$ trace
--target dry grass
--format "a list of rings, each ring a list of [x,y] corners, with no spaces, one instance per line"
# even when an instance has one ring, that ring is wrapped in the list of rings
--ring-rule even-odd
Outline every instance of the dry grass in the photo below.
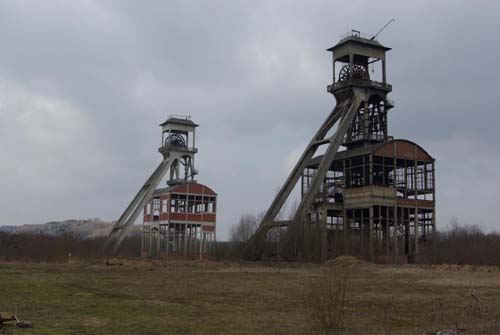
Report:
[[[310,308],[303,304],[304,290],[313,278],[320,278],[329,266],[286,264],[268,266],[264,264],[234,264],[186,262],[156,262],[113,260],[108,266],[103,263],[62,265],[50,264],[8,263],[0,264],[0,314],[16,313],[23,319],[35,322],[35,328],[31,330],[13,329],[3,330],[7,334],[307,334],[316,333]],[[432,334],[441,329],[458,328],[466,329],[466,334],[498,334],[500,329],[500,275],[498,268],[487,269],[466,267],[442,268],[407,266],[396,267],[358,264],[350,279],[343,308],[344,328],[335,332],[342,334],[382,334]]]
[[[312,320],[318,330],[323,331],[335,331],[343,328],[344,326],[346,299],[353,292],[348,290],[350,280],[352,277],[353,272],[360,263],[354,257],[338,257],[335,261],[327,263],[321,270],[320,274],[315,276],[311,276],[310,282],[306,284],[304,296],[304,307],[310,320]]]

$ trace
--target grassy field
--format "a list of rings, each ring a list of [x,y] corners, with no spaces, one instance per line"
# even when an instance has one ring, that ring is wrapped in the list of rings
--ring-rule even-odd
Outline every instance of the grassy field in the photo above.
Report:
[[[282,264],[269,266],[261,264],[226,264],[187,262],[152,263],[140,261],[115,261],[108,265],[104,263],[88,264],[75,263],[70,265],[19,263],[0,263],[0,313],[5,314],[16,314],[22,319],[32,321],[36,327],[32,329],[5,327],[0,333],[11,334],[314,334],[319,332],[309,318],[310,313],[304,305],[305,292],[313,279],[321,275],[326,266]],[[500,268],[445,266],[428,267],[420,266],[382,266],[362,263],[355,270],[348,286],[344,329],[330,333],[341,334],[433,334],[438,330],[457,327],[466,329],[465,334],[500,334],[500,318]]]

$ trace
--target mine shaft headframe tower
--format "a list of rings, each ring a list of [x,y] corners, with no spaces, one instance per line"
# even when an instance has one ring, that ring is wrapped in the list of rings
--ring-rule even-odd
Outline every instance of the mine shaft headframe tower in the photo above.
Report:
[[[167,180],[167,184],[171,186],[188,182],[188,181],[195,182],[194,178],[198,174],[198,170],[194,167],[195,155],[198,151],[195,146],[196,132],[197,125],[189,117],[181,116],[171,116],[163,123],[159,125],[162,127],[162,144],[158,150],[162,154],[164,158],[168,158],[173,154],[177,154],[171,159],[170,170],[170,174]]]
[[[387,111],[394,106],[387,96],[392,90],[392,86],[386,83],[386,53],[390,48],[382,46],[379,42],[361,37],[359,31],[353,31],[350,36],[346,37],[336,45],[328,49],[332,53],[333,71],[333,84],[327,86],[327,90],[335,96],[338,104],[347,99],[352,99],[354,91],[360,91],[367,99],[363,100],[352,122],[348,127],[343,144],[348,150],[354,147],[367,145],[388,140]],[[370,68],[374,71],[375,65],[379,65],[380,77],[378,81],[370,79]],[[336,64],[340,64],[339,69]]]
[[[163,123],[159,125],[162,127],[162,141],[158,151],[164,156],[162,161],[147,180],[127,207],[113,227],[108,237],[104,252],[116,252],[121,243],[143,210],[144,206],[149,202],[155,190],[168,171],[170,171],[167,182],[169,186],[190,182],[194,182],[194,177],[198,172],[194,166],[194,158],[198,150],[195,146],[195,131],[198,125],[193,122],[189,116],[180,116],[172,115]]]
[[[386,52],[391,49],[381,45],[378,41],[362,37],[358,31],[353,31],[334,46],[327,51],[332,52],[333,66],[333,83],[327,87],[328,92],[333,94],[337,102],[335,107],[313,137],[268,209],[257,231],[251,239],[247,247],[247,257],[253,259],[260,258],[268,230],[277,227],[287,227],[288,235],[293,234],[292,239],[296,239],[296,245],[302,245],[307,244],[305,233],[313,215],[322,215],[318,212],[318,201],[323,183],[341,145],[349,149],[354,147],[367,145],[374,142],[382,142],[388,140],[386,113],[393,105],[387,97],[393,87],[386,82]],[[293,218],[287,221],[277,221],[276,218],[288,197],[321,146],[327,146],[325,154],[319,158],[317,169],[308,188],[304,193]],[[370,67],[377,63],[381,64],[381,77],[378,81],[370,77]],[[337,73],[336,66],[338,62],[344,64]],[[335,129],[332,135],[328,134]]]

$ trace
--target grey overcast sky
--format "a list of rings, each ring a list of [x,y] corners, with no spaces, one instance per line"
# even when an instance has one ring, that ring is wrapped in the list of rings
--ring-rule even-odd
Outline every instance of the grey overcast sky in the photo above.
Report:
[[[156,150],[161,141],[159,124],[170,114],[189,114],[200,126],[197,133],[199,181],[211,186],[219,193],[219,215],[218,238],[223,239],[242,213],[257,213],[266,208],[305,145],[335,104],[334,98],[325,91],[331,77],[330,55],[324,50],[337,42],[342,34],[353,28],[373,34],[392,17],[397,20],[378,37],[380,42],[394,49],[388,53],[388,81],[395,87],[391,96],[397,106],[390,113],[390,134],[398,138],[407,138],[421,144],[437,161],[437,199],[438,227],[445,228],[453,215],[463,223],[477,224],[486,229],[498,229],[500,222],[492,210],[498,207],[500,184],[499,86],[500,80],[500,2],[496,1],[191,1],[16,1],[2,0],[0,9],[0,225],[42,223],[52,220],[97,217],[107,220],[115,220],[162,157]]]

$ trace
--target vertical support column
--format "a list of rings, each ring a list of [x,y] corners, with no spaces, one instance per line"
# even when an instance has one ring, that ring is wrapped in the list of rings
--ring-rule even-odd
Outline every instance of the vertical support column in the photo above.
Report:
[[[372,186],[373,184],[373,156],[371,153],[369,156],[369,174],[368,178],[369,184],[367,185]]]
[[[370,206],[369,209],[369,257],[370,261],[374,261],[374,211],[373,206]]]
[[[202,260],[203,246],[203,230],[200,226],[200,247],[199,251],[200,251],[199,259]]]
[[[332,84],[335,84],[336,80],[336,60],[333,53],[332,54],[333,71],[333,79],[332,77],[333,81]]]
[[[343,227],[343,231],[344,249],[344,253],[348,253],[349,249],[350,249],[348,243],[349,226],[348,224],[346,211],[345,206],[342,211]]]
[[[178,225],[178,251],[179,255],[181,255],[182,247],[183,246],[182,239],[183,236],[182,231],[182,225],[180,222]]]
[[[160,255],[160,246],[161,234],[160,227],[158,224],[158,228],[157,232],[158,232],[156,244],[157,254],[156,254],[158,258]]]
[[[364,257],[366,253],[366,240],[365,236],[366,232],[364,222],[365,221],[364,214],[364,209],[360,209],[360,225],[359,223],[360,229],[360,240],[361,252]]]
[[[178,250],[177,250],[176,233],[176,225],[177,224],[173,223],[173,228],[172,226],[173,233],[172,231],[173,236],[172,241],[173,242],[172,245],[172,250],[175,254]]]
[[[398,256],[399,255],[398,237],[398,213],[398,208],[396,204],[394,207],[394,219],[393,240],[394,252],[394,256]]]
[[[386,254],[389,255],[390,253],[390,219],[389,221],[390,213],[389,206],[386,206],[386,228],[385,240],[386,248]]]
[[[321,262],[326,262],[327,258],[327,226],[328,222],[327,209],[328,208],[324,207],[322,209],[322,216],[321,237]]]
[[[194,228],[194,247],[192,252],[194,253],[192,254],[196,254],[198,245],[198,231],[197,229],[198,225],[196,224]]]
[[[149,230],[149,234],[148,251],[148,257],[150,257],[152,253],[152,230],[150,225]]]
[[[182,249],[182,224],[180,223],[177,224],[178,229],[176,229],[177,231],[177,252],[180,256]]]
[[[140,256],[143,257],[144,257],[144,240],[145,236],[144,231],[144,223],[143,221],[141,236],[141,252]]]
[[[362,119],[363,125],[363,137],[366,141],[367,140],[370,138],[369,129],[369,106],[368,101],[365,101],[364,104],[363,121]]]
[[[345,191],[347,188],[346,164],[346,159],[342,160],[343,178],[343,191],[342,196],[343,206],[342,210],[343,228],[343,237],[344,253],[348,253],[350,250],[348,243],[349,226],[348,223],[347,219],[346,206]]]
[[[432,251],[434,255],[436,250],[436,248],[435,250],[436,240],[436,200],[435,179],[435,162],[433,162],[432,165],[432,177],[433,197],[433,201],[432,222],[432,246],[433,250]]]
[[[351,52],[349,55],[349,73],[352,73],[353,71],[354,59],[353,61],[354,56]]]
[[[382,81],[385,85],[386,83],[386,61],[384,56],[382,59]]]
[[[304,235],[304,250],[305,254],[303,255],[305,260],[310,260],[310,242],[311,236],[310,232],[311,226],[311,215],[312,214],[308,213],[305,215],[305,219],[303,223]]]
[[[415,213],[414,223],[415,225],[415,229],[414,233],[415,237],[415,245],[414,249],[415,257],[415,262],[419,252],[419,210],[418,206],[414,209]]]
[[[187,229],[188,224],[186,222],[184,225],[184,256],[187,256]]]
[[[393,216],[394,214],[393,225],[393,248],[394,256],[398,256],[399,254],[398,235],[399,231],[398,222],[398,215],[397,198],[397,194],[394,200],[394,211]],[[397,188],[397,184],[398,180],[397,175],[397,161],[396,157],[397,153],[397,143],[398,142],[394,141],[393,148],[393,177],[394,187]],[[383,63],[384,65],[386,63],[384,61]]]
[[[353,247],[353,242],[352,225],[351,227],[351,235],[350,242],[351,252],[354,253],[356,252],[355,247]],[[356,211],[353,207],[353,209],[351,209],[352,215],[352,222],[355,226],[356,222]]]
[[[166,254],[168,257],[169,252],[170,242],[170,221],[167,221],[166,228]]]
[[[376,245],[379,252],[380,253],[384,249],[385,237],[385,232],[383,224],[382,206],[378,205],[378,225],[376,231],[377,231],[376,235],[377,235],[376,241]]]
[[[192,228],[193,224],[191,223],[187,226],[189,226],[188,243],[187,248],[187,254],[189,255],[192,251]]]
[[[194,177],[195,177],[194,173],[195,167],[195,155],[192,155],[191,162],[191,170],[192,168],[191,175],[191,180],[194,181]],[[193,145],[193,149],[196,148],[195,139],[196,128],[193,129],[193,135],[192,133],[193,138],[193,142],[192,147]]]
[[[403,207],[401,211],[402,213],[402,217],[401,219],[404,225],[404,230],[405,234],[404,235],[404,252],[407,256],[411,254],[411,249],[410,228],[410,219],[409,221],[410,215],[410,208],[408,207]]]

